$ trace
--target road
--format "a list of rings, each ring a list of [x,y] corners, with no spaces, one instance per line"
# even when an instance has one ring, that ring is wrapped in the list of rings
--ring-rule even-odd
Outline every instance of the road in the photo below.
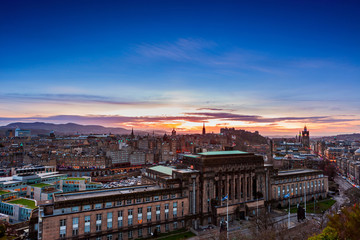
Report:
[[[341,177],[340,176],[336,176],[335,179],[334,179],[337,184],[339,184],[339,195],[334,196],[334,198],[337,202],[337,205],[340,207],[344,205],[346,205],[344,204],[350,200],[345,196],[345,191],[353,187],[352,185]]]

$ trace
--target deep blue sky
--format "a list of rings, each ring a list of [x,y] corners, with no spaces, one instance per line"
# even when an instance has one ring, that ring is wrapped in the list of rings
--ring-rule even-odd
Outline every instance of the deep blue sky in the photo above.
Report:
[[[14,0],[0,2],[0,92],[2,124],[23,117],[44,118],[55,115],[148,116],[186,116],[188,112],[201,111],[232,113],[270,118],[282,117],[286,118],[295,117],[302,118],[297,122],[268,122],[267,126],[254,122],[232,122],[235,126],[267,128],[266,132],[276,131],[291,132],[305,122],[313,122],[308,117],[327,117],[333,124],[332,132],[346,132],[359,131],[360,85],[360,4],[356,1],[104,1],[19,1]],[[215,118],[210,124],[228,123],[231,119]],[[324,125],[314,122],[313,128],[324,134]],[[216,108],[219,110],[197,110],[200,108]],[[177,127],[190,127],[177,123]],[[132,122],[123,123],[130,126]]]

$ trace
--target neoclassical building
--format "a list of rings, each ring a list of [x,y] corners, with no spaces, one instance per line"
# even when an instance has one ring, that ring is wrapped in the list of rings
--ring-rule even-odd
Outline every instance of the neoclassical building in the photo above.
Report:
[[[219,152],[207,152],[184,156],[181,166],[176,167],[166,166],[156,166],[145,169],[142,175],[143,185],[131,187],[85,191],[81,192],[55,194],[52,200],[39,203],[39,209],[32,214],[30,230],[33,239],[86,239],[107,240],[134,239],[152,236],[159,233],[171,231],[180,228],[197,228],[201,225],[213,224],[220,225],[226,218],[228,208],[229,220],[254,215],[263,210],[266,203],[284,203],[284,196],[289,190],[294,192],[292,203],[302,200],[301,191],[310,183],[309,194],[321,194],[325,196],[327,192],[327,178],[317,171],[308,171],[278,172],[269,164],[265,164],[262,156],[240,151],[221,151]]]

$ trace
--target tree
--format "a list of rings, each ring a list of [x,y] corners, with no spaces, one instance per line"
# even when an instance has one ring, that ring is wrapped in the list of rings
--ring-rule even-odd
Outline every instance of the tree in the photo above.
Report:
[[[1,224],[0,227],[0,237],[1,237],[5,236],[6,228],[7,227],[3,224]]]
[[[338,214],[334,214],[333,216],[329,216],[329,221],[327,226],[322,233],[313,237],[309,240],[320,240],[324,239],[328,240],[339,239],[358,239],[359,235],[360,223],[360,205],[355,205],[352,207],[345,208]]]

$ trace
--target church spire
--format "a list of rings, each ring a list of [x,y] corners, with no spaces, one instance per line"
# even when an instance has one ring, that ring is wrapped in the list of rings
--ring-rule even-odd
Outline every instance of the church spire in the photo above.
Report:
[[[134,138],[134,132],[132,127],[131,137]]]
[[[206,122],[203,122],[203,126],[202,133],[204,136],[206,134],[205,123]]]

